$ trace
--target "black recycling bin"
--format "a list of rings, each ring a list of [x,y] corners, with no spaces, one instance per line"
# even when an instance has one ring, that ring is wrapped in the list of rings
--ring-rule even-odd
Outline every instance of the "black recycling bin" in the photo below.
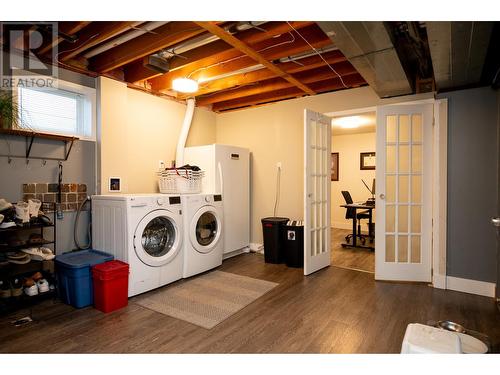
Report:
[[[284,241],[284,227],[289,220],[288,218],[280,217],[269,217],[261,219],[263,229],[264,249],[265,263],[285,263],[285,258],[283,249]]]
[[[284,226],[285,249],[285,260],[288,267],[303,268],[304,264],[304,228],[303,221],[290,221]]]

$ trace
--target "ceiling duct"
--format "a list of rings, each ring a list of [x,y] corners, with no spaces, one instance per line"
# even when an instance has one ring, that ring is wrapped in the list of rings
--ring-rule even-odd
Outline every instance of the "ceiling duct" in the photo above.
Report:
[[[157,55],[152,55],[144,57],[143,65],[148,68],[154,71],[162,74],[166,73],[170,70],[170,66],[169,61],[165,58],[161,56]]]
[[[412,89],[401,63],[396,50],[386,29],[383,22],[345,22],[336,21],[332,22],[318,22],[318,24],[366,81],[379,97],[387,97],[403,95],[412,93]]]
[[[494,24],[494,22],[426,22],[430,53],[432,58],[432,62],[436,84],[440,90],[476,84],[480,82],[483,69]]]

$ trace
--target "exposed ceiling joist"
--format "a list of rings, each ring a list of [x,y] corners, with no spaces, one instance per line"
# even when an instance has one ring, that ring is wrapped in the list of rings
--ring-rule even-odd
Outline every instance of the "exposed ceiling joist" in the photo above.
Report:
[[[196,22],[197,24],[213,34],[217,36],[235,48],[239,50],[267,68],[272,71],[277,75],[288,81],[310,95],[314,95],[315,93],[312,89],[302,83],[272,63],[267,60],[260,54],[248,45],[224,30],[215,24],[210,22]]]
[[[59,23],[59,29],[58,31],[68,35],[72,35],[78,32],[91,23],[90,21],[79,21],[75,22],[71,22]],[[61,37],[57,37],[50,43],[46,45],[41,47],[37,52],[37,54],[42,55],[46,54],[54,48],[65,39]]]
[[[228,90],[203,97],[198,98],[197,101],[198,105],[205,106],[210,104],[249,96],[286,88],[293,87],[291,83],[281,78],[272,78],[254,84],[231,90]],[[331,68],[325,66],[308,71],[304,71],[293,76],[305,84],[328,80],[328,79],[335,80],[339,78],[329,69]],[[358,73],[349,62],[345,62],[335,66],[335,70],[343,77]]]
[[[304,94],[300,89],[294,87],[256,95],[213,104],[212,109],[213,111],[218,112],[241,108],[250,106],[263,104],[280,100],[303,96]],[[336,90],[344,88],[342,82],[338,79],[334,80],[328,80],[310,84],[312,89],[319,93]],[[350,87],[356,87],[366,84],[366,81],[358,74],[345,77],[344,82]]]
[[[347,22],[333,21],[335,22],[318,22],[318,24],[337,46],[352,64],[380,97],[397,96],[411,93],[412,89],[389,35],[383,23],[378,21],[364,22],[357,21]]]
[[[493,28],[494,22],[426,22],[429,45],[436,84],[439,89],[445,89],[453,87],[462,87],[472,84],[476,84],[480,81]]]
[[[196,79],[201,79],[220,75],[255,65],[255,60],[235,49],[230,50],[205,59],[200,60],[150,80],[153,90],[158,91],[167,90],[171,89],[173,79],[177,78],[190,76]],[[284,57],[291,56],[311,50],[311,48],[301,39],[287,33],[278,37],[265,40],[251,46],[258,51],[266,60],[272,60]],[[331,44],[331,42],[315,24],[300,31],[315,48],[321,48]]]
[[[230,51],[235,52],[232,47],[222,40],[218,40],[205,46],[198,47],[183,53],[178,57],[174,57],[169,60],[170,69],[174,70],[200,60],[205,59],[219,55],[224,52]],[[256,29],[251,29],[238,33],[238,38],[249,44],[259,43],[267,39],[271,39],[288,32],[291,31],[291,27],[285,22],[269,22]],[[161,75],[143,66],[142,60],[139,60],[125,67],[125,76],[128,82],[136,82],[156,77]],[[294,28],[299,29],[313,25],[315,22],[298,21],[290,22]],[[220,55],[219,58],[225,58]]]
[[[217,91],[226,90],[238,86],[243,86],[267,79],[275,77],[277,76],[268,69],[263,68],[254,71],[232,75],[228,77],[202,83],[196,96],[212,93]],[[317,55],[301,59],[296,62],[290,61],[291,62],[277,63],[276,65],[288,73],[296,73],[313,69],[323,66],[325,66],[325,62]],[[334,65],[346,61],[346,59],[340,51],[330,51],[322,55],[329,64]],[[179,97],[182,99],[189,97],[187,95]]]
[[[81,31],[78,35],[78,40],[74,43],[62,42],[59,49],[60,58],[58,59],[64,62],[69,60],[81,53],[121,33],[130,29],[133,25],[137,25],[138,22],[127,21],[103,22],[98,21],[93,23]]]
[[[94,70],[103,73],[108,72],[145,56],[152,54],[160,50],[174,45],[204,32],[204,30],[197,26],[192,22],[172,22],[151,31],[94,57],[90,60],[91,66]]]

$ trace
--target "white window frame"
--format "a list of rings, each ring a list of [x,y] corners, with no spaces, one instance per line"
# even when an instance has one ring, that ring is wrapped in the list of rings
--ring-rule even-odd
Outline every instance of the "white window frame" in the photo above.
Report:
[[[96,89],[90,87],[84,86],[67,81],[57,79],[57,88],[53,88],[49,90],[66,92],[79,95],[83,98],[81,104],[83,108],[79,108],[77,115],[84,117],[78,120],[78,132],[73,134],[62,132],[52,131],[40,129],[40,132],[50,134],[65,136],[75,136],[81,140],[96,141]],[[18,96],[17,79],[14,98],[18,101]],[[19,101],[18,103],[20,112],[22,110]],[[36,90],[43,91],[45,90],[35,88]],[[22,75],[22,71],[18,73],[20,75]],[[18,116],[22,115],[19,112]]]

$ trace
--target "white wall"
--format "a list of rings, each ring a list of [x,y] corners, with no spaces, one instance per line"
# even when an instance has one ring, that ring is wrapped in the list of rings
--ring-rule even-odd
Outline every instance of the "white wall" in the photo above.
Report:
[[[345,219],[345,215],[346,209],[339,206],[346,203],[340,191],[346,190],[349,191],[354,201],[363,201],[372,196],[363,184],[361,178],[371,187],[372,179],[375,178],[375,170],[360,170],[360,152],[375,152],[376,146],[376,132],[345,135],[340,135],[332,136],[332,152],[339,152],[339,181],[331,181],[331,223],[332,227],[344,229],[352,229],[352,220]],[[367,229],[364,226],[363,230]]]
[[[152,95],[136,90],[128,88],[124,83],[106,78],[100,78],[100,106],[101,133],[99,139],[101,165],[100,166],[101,194],[108,193],[108,183],[109,177],[122,177],[122,193],[153,193],[158,191],[156,174],[159,164],[159,160],[163,160],[167,166],[175,157],[176,147],[186,108],[185,104]],[[204,109],[196,108],[192,125],[187,142],[187,146],[210,144],[215,143],[215,113]]]

